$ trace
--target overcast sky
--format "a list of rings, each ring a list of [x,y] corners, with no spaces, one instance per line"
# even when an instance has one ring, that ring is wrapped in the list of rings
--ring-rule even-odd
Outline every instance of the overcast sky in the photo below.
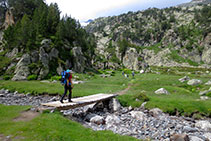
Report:
[[[163,8],[173,6],[192,1],[190,0],[47,0],[45,1],[49,4],[53,2],[54,4],[55,2],[58,4],[59,8],[63,15],[67,14],[67,15],[72,17],[81,22],[86,21],[90,19],[95,19],[99,17],[110,16],[118,15],[123,13],[127,13],[129,11],[135,11],[147,9],[147,8],[151,7]]]

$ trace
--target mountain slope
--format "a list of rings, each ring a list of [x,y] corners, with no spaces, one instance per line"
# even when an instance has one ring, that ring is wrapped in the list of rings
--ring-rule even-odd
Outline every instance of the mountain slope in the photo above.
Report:
[[[86,26],[86,30],[91,33],[94,33],[97,38],[97,46],[96,53],[98,56],[96,66],[100,67],[105,66],[109,68],[116,68],[122,64],[128,68],[137,70],[146,65],[155,66],[197,66],[210,67],[211,63],[211,49],[210,45],[211,33],[210,16],[211,18],[211,8],[210,4],[200,4],[202,5],[195,4],[192,6],[186,7],[182,6],[163,9],[158,9],[154,8],[145,10],[146,11],[130,12],[118,16],[98,18]],[[194,4],[194,1],[190,2]]]

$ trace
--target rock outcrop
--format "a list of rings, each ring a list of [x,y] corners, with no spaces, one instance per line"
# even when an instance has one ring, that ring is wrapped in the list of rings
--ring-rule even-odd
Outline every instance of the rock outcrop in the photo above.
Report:
[[[73,70],[77,72],[81,73],[85,71],[86,63],[86,59],[83,54],[82,51],[81,47],[74,47],[72,50],[74,59],[74,63]]]
[[[26,80],[28,76],[30,73],[28,66],[31,62],[30,57],[30,55],[28,54],[24,54],[18,63],[17,62],[16,68],[14,73],[15,73],[14,77],[12,79],[13,81],[22,80]]]
[[[5,21],[3,25],[3,26],[6,30],[10,25],[14,25],[15,24],[13,15],[12,10],[13,12],[13,8],[11,8],[7,10],[5,16]]]
[[[137,70],[135,71],[139,70],[139,66],[138,63],[139,65],[138,59],[139,55],[136,50],[135,48],[129,48],[126,52],[124,57],[123,60],[123,65],[129,69],[133,70]]]

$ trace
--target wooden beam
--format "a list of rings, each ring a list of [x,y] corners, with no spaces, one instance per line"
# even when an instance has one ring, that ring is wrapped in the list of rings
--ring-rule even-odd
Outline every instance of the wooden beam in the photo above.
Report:
[[[106,100],[113,98],[117,96],[116,94],[95,94],[97,95],[93,95],[77,98],[73,98],[72,101],[74,102],[68,102],[66,99],[63,104],[59,101],[52,102],[46,103],[42,103],[41,105],[50,107],[54,107],[60,110],[64,110],[71,109],[79,107],[81,107],[94,103]]]

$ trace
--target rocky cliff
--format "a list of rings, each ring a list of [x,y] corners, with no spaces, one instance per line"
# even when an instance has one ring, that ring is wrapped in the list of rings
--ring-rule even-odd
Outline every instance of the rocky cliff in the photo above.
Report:
[[[120,61],[119,65],[123,64],[125,67],[137,70],[142,68],[143,64],[147,64],[151,66],[177,66],[190,67],[194,66],[203,67],[210,67],[211,65],[210,59],[211,41],[211,24],[210,26],[211,9],[210,0],[195,0],[190,3],[183,5],[162,9],[158,9],[154,8],[136,12],[130,12],[118,16],[98,18],[85,27],[88,32],[94,33],[97,39],[97,46],[96,53],[101,59],[97,59],[103,63],[108,62],[108,65],[113,62],[110,56],[116,57]],[[112,68],[114,66],[107,66]]]

